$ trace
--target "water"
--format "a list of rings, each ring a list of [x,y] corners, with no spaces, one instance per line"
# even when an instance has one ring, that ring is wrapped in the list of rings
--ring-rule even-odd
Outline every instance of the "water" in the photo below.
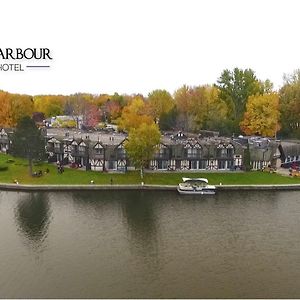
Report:
[[[32,193],[0,192],[0,298],[300,298],[300,192],[221,192],[214,196],[180,196],[175,192],[103,192],[63,193]]]

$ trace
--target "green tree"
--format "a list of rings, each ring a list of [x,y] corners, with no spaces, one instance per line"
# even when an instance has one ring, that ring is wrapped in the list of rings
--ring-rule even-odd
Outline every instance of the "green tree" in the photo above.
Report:
[[[300,124],[299,120],[300,116],[300,70],[295,70],[291,75],[285,75],[284,80],[284,84],[279,92],[280,103],[281,119],[281,130],[280,132],[282,136],[287,137],[291,137],[300,138]]]
[[[20,119],[12,136],[12,146],[10,151],[13,156],[27,158],[29,163],[29,174],[32,175],[33,165],[33,160],[39,160],[45,158],[45,140],[40,131],[35,124],[35,122],[29,117],[27,116]]]
[[[262,84],[257,78],[253,70],[249,69],[242,70],[242,69],[235,68],[234,71],[224,70],[221,75],[217,82],[217,86],[220,91],[220,98],[227,104],[228,108],[228,118],[234,121],[235,125],[235,131],[239,133],[239,124],[243,117],[246,107],[247,100],[249,96],[254,95],[258,93],[262,93]]]
[[[131,160],[135,167],[140,169],[141,179],[143,179],[143,171],[149,162],[153,157],[155,150],[155,146],[159,144],[161,136],[159,129],[157,125],[153,123],[149,125],[150,124],[143,123],[137,128],[131,130],[128,136],[128,140],[125,143],[125,148],[129,158]]]
[[[176,122],[178,114],[178,112],[176,106],[174,106],[170,111],[166,113],[162,113],[161,118],[160,116],[159,124],[160,130],[174,130],[176,126]]]
[[[250,152],[249,143],[247,143],[247,146],[245,150],[244,148],[244,160],[243,164],[244,166],[244,170],[248,172],[249,171],[251,171],[251,163]]]

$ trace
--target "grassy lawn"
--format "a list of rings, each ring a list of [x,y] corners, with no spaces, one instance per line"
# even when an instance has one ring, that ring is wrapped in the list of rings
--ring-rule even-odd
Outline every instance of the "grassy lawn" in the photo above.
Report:
[[[139,170],[125,173],[127,174],[107,173],[92,171],[77,170],[66,168],[63,174],[58,174],[57,170],[55,165],[43,163],[34,166],[35,171],[43,170],[43,176],[39,177],[30,177],[28,170],[28,164],[26,160],[9,156],[11,155],[0,154],[0,168],[7,166],[8,170],[0,171],[0,183],[12,183],[15,179],[21,184],[89,184],[92,179],[95,184],[110,184],[111,178],[114,184],[140,184]],[[237,184],[300,184],[300,178],[293,178],[276,174],[265,173],[257,171],[247,173],[239,172],[231,172],[225,173],[221,172],[211,173],[207,172],[203,173],[179,173],[175,172],[163,173],[146,173],[144,180],[145,184],[177,185],[181,181],[182,177],[204,177],[208,179],[211,184]],[[51,171],[46,174],[45,171],[47,168]]]

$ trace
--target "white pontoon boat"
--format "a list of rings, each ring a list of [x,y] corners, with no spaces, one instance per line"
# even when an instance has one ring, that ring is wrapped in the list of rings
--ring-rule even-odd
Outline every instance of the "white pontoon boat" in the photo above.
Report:
[[[179,184],[177,189],[180,194],[215,194],[216,187],[213,185],[208,185],[208,180],[205,178],[187,178],[183,177],[183,182]]]

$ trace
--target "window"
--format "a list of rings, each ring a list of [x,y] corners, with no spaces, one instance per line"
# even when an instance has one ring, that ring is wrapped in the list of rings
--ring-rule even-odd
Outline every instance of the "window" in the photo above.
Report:
[[[197,158],[201,157],[201,148],[186,147],[185,152],[186,157],[189,158]]]
[[[165,158],[167,155],[167,148],[165,146],[161,145],[160,145],[156,152],[156,157],[159,158]]]
[[[102,155],[104,151],[103,152],[103,148],[95,148],[95,153],[101,155]]]
[[[201,161],[203,160],[199,161],[199,169],[206,169],[207,167],[207,161],[205,160]]]
[[[119,147],[117,150],[117,157],[120,158],[124,158],[126,156],[126,152],[124,148],[123,147]]]
[[[105,154],[104,153],[104,150],[102,146],[100,144],[96,144],[94,148],[96,154],[101,155]]]
[[[79,151],[81,152],[85,152],[86,147],[82,145],[79,145]]]

